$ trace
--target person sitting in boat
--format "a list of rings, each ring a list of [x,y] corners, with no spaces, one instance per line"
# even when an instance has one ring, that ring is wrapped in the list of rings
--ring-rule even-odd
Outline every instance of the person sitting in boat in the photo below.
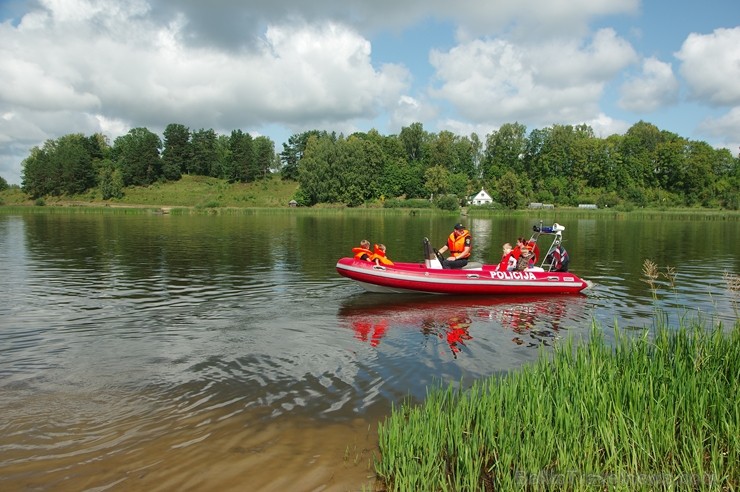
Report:
[[[360,246],[353,248],[354,258],[359,260],[372,261],[373,252],[370,249],[370,243],[367,239],[363,239],[360,243]]]
[[[513,255],[513,249],[510,243],[505,243],[503,246],[503,252],[501,260],[496,269],[499,271],[511,271],[515,270],[516,266],[516,259]]]
[[[374,252],[370,260],[373,261],[378,265],[387,265],[392,266],[394,263],[390,259],[386,257],[386,246],[383,244],[375,244],[374,248]]]
[[[567,272],[569,263],[569,256],[562,244],[558,244],[554,250],[549,254],[546,261],[551,265],[551,271],[560,272]]]
[[[518,261],[521,251],[522,244],[528,246],[533,255],[533,264],[537,263],[539,259],[539,248],[535,240],[528,240],[523,237],[517,238],[517,243],[513,251],[514,258]]]
[[[459,223],[454,226],[453,231],[449,236],[446,245],[439,249],[439,253],[443,253],[449,250],[451,255],[443,261],[443,268],[448,269],[460,269],[467,265],[472,249],[472,243],[469,231],[464,228],[463,224]]]
[[[516,271],[524,271],[533,268],[535,264],[534,255],[529,245],[523,243],[520,248],[520,254],[516,264]]]

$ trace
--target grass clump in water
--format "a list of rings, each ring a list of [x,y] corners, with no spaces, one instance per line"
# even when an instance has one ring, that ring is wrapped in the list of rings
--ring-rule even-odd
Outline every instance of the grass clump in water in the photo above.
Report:
[[[607,344],[595,326],[590,340],[584,344],[567,343],[557,348],[550,358],[544,352],[536,364],[505,376],[476,382],[469,390],[439,389],[431,391],[423,406],[404,405],[379,426],[380,456],[374,465],[380,486],[393,490],[737,490],[740,486],[740,322],[727,334],[720,325],[709,332],[697,324],[675,330],[659,327],[652,338],[646,333],[636,339],[615,329],[615,344]]]

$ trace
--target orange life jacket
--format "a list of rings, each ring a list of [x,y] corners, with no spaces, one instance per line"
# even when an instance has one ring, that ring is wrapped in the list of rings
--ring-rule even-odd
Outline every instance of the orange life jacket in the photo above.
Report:
[[[468,230],[464,230],[462,235],[456,236],[453,230],[448,238],[447,245],[449,251],[460,259],[469,257],[472,250],[472,242],[471,240],[470,249],[467,255],[462,257],[458,254],[461,253],[465,250],[465,239],[470,238],[470,234]]]
[[[360,247],[356,247],[352,249],[352,250],[354,254],[354,258],[358,260],[372,261],[373,252],[368,249]],[[363,254],[364,255],[368,256],[366,258],[362,258]]]
[[[379,263],[385,265],[395,265],[392,261],[386,257],[385,252],[384,252],[378,248],[378,245],[375,245],[373,254],[371,258],[371,261],[379,260]]]

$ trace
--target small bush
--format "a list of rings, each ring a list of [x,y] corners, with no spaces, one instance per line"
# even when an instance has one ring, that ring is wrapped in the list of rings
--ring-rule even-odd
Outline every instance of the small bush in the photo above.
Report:
[[[435,202],[436,207],[442,210],[451,211],[455,211],[459,209],[459,202],[458,198],[454,195],[445,195],[438,198]]]
[[[214,200],[209,201],[195,206],[197,207],[195,208],[201,208],[199,209],[206,208],[218,208],[221,206],[219,202]]]
[[[432,208],[432,204],[429,200],[425,199],[407,199],[391,198],[393,199],[388,199],[383,202],[383,208],[418,208],[427,209]]]
[[[620,204],[621,200],[615,191],[610,191],[612,192],[603,193],[593,202],[583,202],[586,203],[596,203],[599,208],[613,208]]]

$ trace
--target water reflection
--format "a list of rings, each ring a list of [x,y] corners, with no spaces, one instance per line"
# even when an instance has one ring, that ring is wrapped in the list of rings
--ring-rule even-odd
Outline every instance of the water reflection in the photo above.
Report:
[[[338,315],[341,323],[352,331],[355,339],[377,348],[384,337],[394,330],[415,331],[421,335],[423,344],[429,344],[433,338],[446,344],[453,359],[470,351],[471,344],[475,343],[477,332],[489,339],[492,334],[508,336],[513,345],[534,348],[544,345],[549,346],[567,330],[567,326],[583,326],[587,296],[558,296],[549,298],[521,296],[455,298],[445,297],[420,297],[400,295],[364,294],[349,298],[341,305]]]
[[[435,319],[427,319],[422,325],[421,332],[426,337],[435,336],[441,340],[446,341],[454,358],[457,358],[457,354],[466,346],[466,341],[474,339],[470,334],[470,328],[472,321],[470,317],[463,314],[447,317],[441,322]]]

